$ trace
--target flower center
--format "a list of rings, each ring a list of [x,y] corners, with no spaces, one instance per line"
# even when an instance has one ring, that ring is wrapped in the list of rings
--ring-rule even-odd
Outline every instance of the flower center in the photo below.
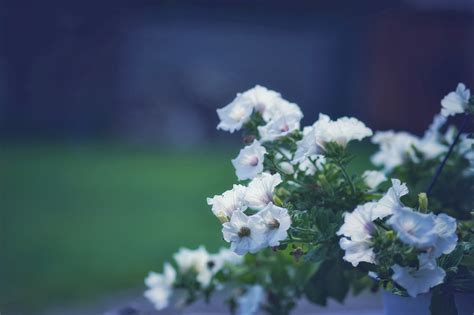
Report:
[[[259,158],[257,156],[253,155],[249,156],[248,155],[246,159],[245,160],[246,164],[247,164],[254,167],[258,165],[259,161]]]
[[[289,131],[289,127],[288,124],[285,123],[280,129],[280,132],[287,132]]]
[[[247,237],[251,235],[251,230],[247,227],[242,227],[238,233],[238,235],[240,238]]]
[[[273,219],[266,225],[271,229],[278,229],[280,226],[280,222],[278,220],[274,219]]]

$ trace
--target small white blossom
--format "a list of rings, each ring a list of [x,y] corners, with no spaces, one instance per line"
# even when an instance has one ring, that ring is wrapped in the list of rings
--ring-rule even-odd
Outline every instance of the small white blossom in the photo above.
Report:
[[[304,172],[306,176],[311,176],[315,174],[317,170],[322,170],[323,166],[326,161],[325,157],[322,155],[314,155],[307,158],[300,163],[299,164],[299,169]]]
[[[241,150],[239,154],[236,158],[231,161],[236,170],[236,174],[239,180],[251,179],[263,171],[264,155],[268,153],[265,148],[255,139],[252,144],[245,147]]]
[[[230,217],[234,211],[244,211],[248,208],[244,199],[246,192],[247,187],[240,185],[234,185],[232,189],[225,192],[221,195],[217,195],[212,198],[207,198],[207,203],[212,206],[212,210],[215,216],[219,218],[223,218]]]
[[[393,214],[403,207],[403,205],[400,199],[404,196],[408,194],[408,189],[405,183],[401,183],[401,181],[397,179],[391,179],[392,187],[388,189],[387,193],[377,202],[377,206],[375,210],[379,218],[383,218],[389,215]]]
[[[294,120],[299,122],[303,118],[303,114],[301,110],[297,104],[289,102],[282,98],[279,101],[275,102],[273,106],[269,108],[262,115],[265,121],[270,122],[268,121],[276,120],[281,117],[293,117]]]
[[[292,163],[296,164],[301,163],[312,156],[316,155],[320,155],[323,151],[323,150],[319,145],[317,141],[316,131],[313,125],[310,127],[305,127],[303,130],[303,138],[297,142],[297,149],[294,155]]]
[[[220,119],[220,123],[218,124],[217,129],[221,129],[232,133],[237,130],[240,130],[245,123],[249,120],[253,111],[254,107],[250,99],[246,98],[241,95],[237,95],[237,97],[229,104],[223,108],[217,109],[217,113]]]
[[[266,239],[269,246],[278,246],[283,239],[284,241],[287,237],[287,231],[291,225],[291,220],[288,214],[288,210],[284,208],[276,206],[270,203],[263,209],[257,214],[262,218],[266,226]]]
[[[151,271],[145,280],[146,285],[149,289],[145,291],[144,295],[154,306],[157,310],[161,310],[165,308],[169,305],[169,301],[172,295],[173,287],[176,277],[176,272],[173,267],[169,264],[165,262],[163,274],[159,274]]]
[[[247,188],[245,196],[245,200],[250,208],[261,210],[270,203],[273,202],[273,194],[275,187],[281,183],[282,181],[280,174],[276,173],[277,174],[272,175],[268,173],[263,173],[253,179],[249,184]]]
[[[289,162],[291,158],[291,152],[285,149],[280,149],[281,153],[277,152],[275,155],[275,160],[276,158],[279,167],[284,173],[289,175],[293,174],[295,170],[294,169],[293,165]]]
[[[209,285],[212,275],[208,267],[208,263],[210,258],[209,254],[206,249],[202,245],[198,249],[194,250],[189,249],[185,248],[181,248],[175,255],[174,253],[174,258],[177,264],[179,269],[181,273],[194,272],[197,274],[196,279],[202,286],[206,287]]]
[[[222,269],[223,266],[228,265],[233,265],[235,266],[241,264],[243,261],[243,256],[238,255],[231,250],[230,250],[226,248],[221,248],[217,254],[214,254],[210,256],[210,262],[212,262],[212,267],[213,273],[215,273]]]
[[[233,214],[229,222],[224,223],[222,231],[224,240],[231,243],[231,250],[240,255],[245,255],[247,252],[254,253],[266,246],[265,237],[266,227],[261,217],[257,215],[247,216],[243,212],[237,211],[233,213]]]
[[[366,185],[372,190],[376,189],[379,185],[387,180],[387,178],[383,172],[372,170],[366,170],[362,175],[363,178]]]
[[[269,121],[266,125],[258,127],[260,137],[260,141],[265,142],[269,141],[273,141],[277,139],[285,136],[300,128],[300,123],[301,117],[295,114],[291,114],[289,115],[283,115],[274,119]]]
[[[349,213],[345,213],[343,224],[337,233],[338,236],[343,236],[340,240],[339,245],[345,252],[343,259],[349,262],[354,266],[356,266],[361,262],[365,262],[374,263],[375,259],[375,255],[372,248],[372,236],[376,229],[373,221],[379,217],[376,211],[377,203],[375,202],[370,202],[363,205],[357,206],[353,212]]]
[[[466,88],[466,87],[462,82],[457,85],[456,91],[451,92],[444,97],[441,101],[442,109],[441,114],[446,117],[453,115],[459,114],[465,112],[466,109],[469,102],[470,96],[470,90]]]
[[[430,254],[434,257],[438,257],[444,254],[448,254],[452,252],[455,248],[457,244],[458,238],[456,232],[457,224],[455,219],[443,213],[436,215],[435,222],[434,233],[436,234],[437,238],[436,242],[432,248]]]
[[[424,265],[420,265],[419,269],[412,268],[408,267],[403,267],[396,264],[392,267],[393,272],[392,279],[398,284],[407,290],[407,292],[411,297],[415,297],[419,294],[426,293],[433,287],[439,284],[443,283],[446,273],[443,269],[437,266],[435,268],[431,263]]]
[[[259,311],[260,307],[264,300],[264,290],[262,286],[258,285],[254,285],[249,287],[244,294],[240,296],[237,300],[238,309],[237,314],[242,315],[254,315]]]

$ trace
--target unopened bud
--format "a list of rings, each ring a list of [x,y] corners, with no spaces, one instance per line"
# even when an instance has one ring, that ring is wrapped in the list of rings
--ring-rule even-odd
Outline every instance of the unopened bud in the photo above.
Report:
[[[273,203],[278,206],[281,207],[284,205],[283,202],[278,196],[274,195],[273,198]]]
[[[419,210],[422,212],[427,212],[428,208],[428,198],[426,193],[420,193],[419,195],[418,193]]]
[[[395,239],[395,235],[394,231],[388,231],[385,233],[386,237],[390,240],[394,240]]]
[[[221,224],[227,223],[225,222],[229,222],[229,221],[228,217],[224,215],[219,215],[221,216],[217,216],[218,220],[222,223]]]

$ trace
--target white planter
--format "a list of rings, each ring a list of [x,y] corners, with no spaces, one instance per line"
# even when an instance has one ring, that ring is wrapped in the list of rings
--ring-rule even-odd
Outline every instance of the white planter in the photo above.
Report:
[[[415,298],[407,297],[403,297],[384,291],[383,293],[384,315],[430,315],[429,309],[431,298],[431,294],[426,294],[420,295]],[[458,312],[458,315],[474,315],[474,294],[461,294],[455,293],[455,299]]]

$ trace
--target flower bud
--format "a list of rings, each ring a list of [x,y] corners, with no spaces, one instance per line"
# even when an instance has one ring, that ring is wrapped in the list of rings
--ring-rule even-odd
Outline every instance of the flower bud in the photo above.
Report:
[[[419,195],[418,193],[419,210],[424,213],[426,213],[428,209],[428,198],[426,193],[420,193]]]

